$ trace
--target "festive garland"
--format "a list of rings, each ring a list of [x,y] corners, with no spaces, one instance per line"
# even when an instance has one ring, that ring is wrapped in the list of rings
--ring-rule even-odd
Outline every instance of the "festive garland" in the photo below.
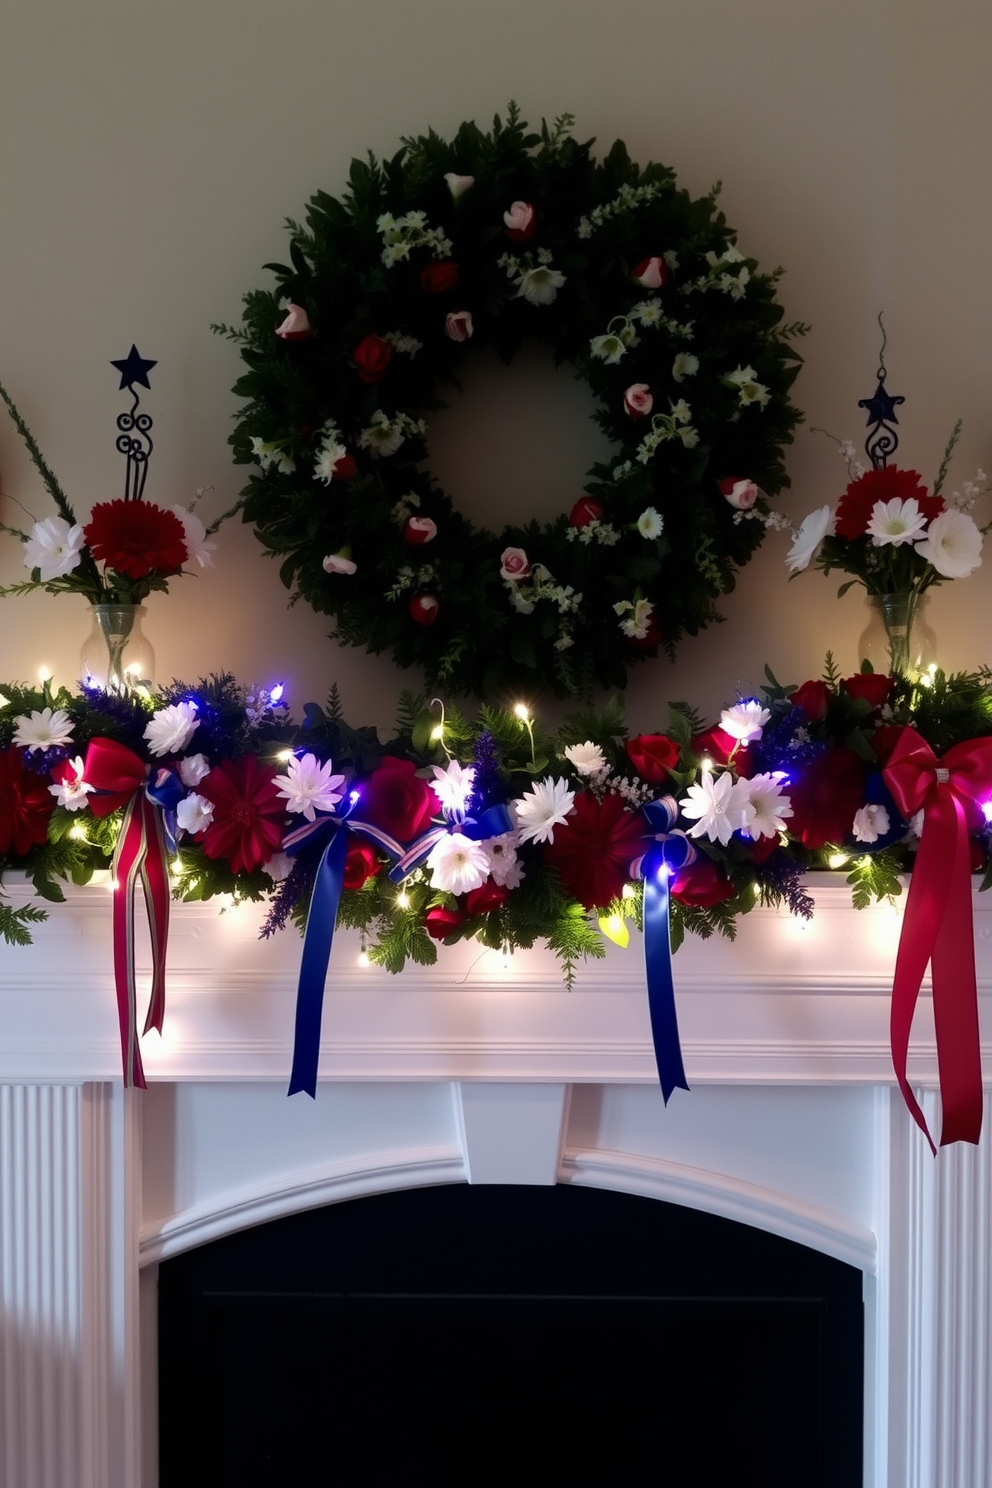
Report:
[[[513,684],[577,694],[594,682],[623,687],[629,665],[707,624],[763,536],[767,499],[788,483],[781,457],[800,415],[787,399],[800,359],[788,341],[807,328],[783,323],[774,280],[743,255],[712,194],[693,201],[663,165],[636,166],[618,141],[601,163],[569,136],[570,115],[531,134],[513,105],[488,134],[466,122],[450,143],[433,134],[409,140],[391,161],[354,161],[343,201],[320,192],[308,203],[305,226],[290,222],[290,265],[271,265],[278,287],[246,295],[244,328],[213,327],[238,342],[247,369],[233,389],[245,401],[231,440],[237,462],[259,465],[242,496],[243,513],[270,554],[284,556],[280,575],[295,597],[334,617],[338,639],[424,668],[429,684],[490,697]],[[468,347],[492,347],[507,362],[528,337],[545,341],[596,398],[596,420],[619,449],[611,464],[595,466],[569,516],[492,533],[473,527],[425,469],[427,422],[444,386],[456,386]]]

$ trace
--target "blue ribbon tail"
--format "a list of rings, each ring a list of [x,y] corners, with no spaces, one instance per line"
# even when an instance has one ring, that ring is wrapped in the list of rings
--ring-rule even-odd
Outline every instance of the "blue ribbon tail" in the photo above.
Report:
[[[347,833],[339,828],[325,848],[317,870],[308,913],[298,985],[295,1030],[294,1053],[288,1096],[302,1090],[315,1098],[318,1066],[323,995],[338,907],[343,886],[344,868],[347,851]]]
[[[669,873],[652,865],[644,879],[643,919],[646,974],[651,1025],[656,1061],[665,1105],[676,1088],[689,1089],[684,1069],[678,1029],[672,968],[669,916]]]

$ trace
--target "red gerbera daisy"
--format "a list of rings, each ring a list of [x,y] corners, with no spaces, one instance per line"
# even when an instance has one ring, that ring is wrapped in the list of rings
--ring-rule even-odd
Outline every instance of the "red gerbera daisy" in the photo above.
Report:
[[[641,813],[626,810],[621,796],[610,792],[600,801],[588,792],[575,795],[573,810],[564,824],[555,826],[553,842],[544,848],[544,858],[557,869],[564,889],[588,909],[606,906],[621,894],[632,861],[644,852],[649,832]]]
[[[84,527],[84,538],[95,560],[118,572],[135,579],[145,578],[153,573],[170,574],[178,572],[188,557],[183,526],[175,514],[148,502],[119,499],[94,505],[89,523]]]
[[[198,839],[206,855],[213,859],[227,859],[233,872],[252,871],[263,866],[281,848],[287,805],[274,782],[275,770],[260,763],[254,756],[247,755],[239,759],[222,761],[198,785],[196,791],[215,806],[212,822]]]
[[[852,540],[864,536],[876,502],[898,498],[904,500],[915,498],[928,523],[945,508],[941,496],[929,496],[917,472],[891,467],[870,470],[849,484],[838,505],[834,530],[838,536]]]
[[[0,857],[12,852],[20,856],[26,855],[32,846],[43,844],[47,839],[48,822],[55,808],[55,800],[48,790],[49,778],[23,768],[24,751],[15,746],[0,754]]]

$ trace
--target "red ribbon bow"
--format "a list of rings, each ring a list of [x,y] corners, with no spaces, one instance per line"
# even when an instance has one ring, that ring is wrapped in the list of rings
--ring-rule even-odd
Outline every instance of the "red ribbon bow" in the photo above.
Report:
[[[146,794],[147,767],[138,755],[120,743],[103,737],[93,739],[88,746],[83,779],[95,789],[86,802],[94,817],[103,817],[124,806],[124,815],[114,851],[113,932],[115,978],[121,1037],[124,1085],[146,1088],[137,1031],[134,931],[134,895],[139,876],[143,887],[152,949],[152,984],[144,1033],[154,1026],[161,1034],[165,1004],[165,966],[170,904],[168,864],[162,814]]]
[[[943,1116],[940,1145],[960,1141],[979,1142],[983,1101],[966,802],[987,799],[992,791],[992,737],[958,743],[939,759],[921,736],[908,726],[902,731],[883,774],[898,808],[907,819],[921,809],[924,813],[922,833],[907,900],[896,963],[891,1008],[891,1048],[896,1077],[910,1111],[936,1151],[921,1109],[907,1082],[906,1069],[910,1031],[919,990],[928,961],[931,965],[939,1079]]]

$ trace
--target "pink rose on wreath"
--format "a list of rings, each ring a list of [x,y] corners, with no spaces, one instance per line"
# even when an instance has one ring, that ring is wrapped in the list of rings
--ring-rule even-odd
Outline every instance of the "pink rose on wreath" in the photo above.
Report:
[[[445,319],[445,333],[448,338],[456,342],[463,342],[472,337],[474,330],[472,314],[467,309],[448,313]]]
[[[636,383],[628,387],[624,395],[624,407],[627,414],[633,418],[641,418],[650,414],[653,406],[653,396],[648,385],[641,383]]]
[[[739,510],[748,510],[754,506],[758,495],[758,488],[754,482],[747,479],[733,477],[718,482],[719,490],[731,506]]]
[[[505,230],[508,237],[518,241],[524,241],[531,237],[536,227],[536,214],[535,209],[531,204],[521,201],[514,201],[504,215]]]
[[[322,568],[329,574],[352,575],[357,571],[357,565],[350,556],[350,550],[346,548],[334,554],[327,555],[322,561]]]
[[[520,581],[528,577],[531,572],[531,565],[524,549],[509,547],[502,552],[500,573],[502,578],[513,581]]]
[[[664,285],[669,276],[667,267],[662,257],[658,256],[651,256],[640,261],[632,271],[631,278],[642,287],[649,289],[658,289]]]
[[[406,521],[403,532],[404,541],[411,546],[419,546],[431,541],[437,535],[437,527],[435,522],[428,517],[411,516]]]
[[[588,496],[582,496],[574,505],[570,513],[569,521],[572,528],[582,528],[588,526],[591,522],[600,520],[604,514],[604,508],[599,502]]]
[[[313,333],[306,310],[291,302],[287,307],[287,312],[285,318],[277,328],[275,334],[284,340],[300,340],[309,338]]]

